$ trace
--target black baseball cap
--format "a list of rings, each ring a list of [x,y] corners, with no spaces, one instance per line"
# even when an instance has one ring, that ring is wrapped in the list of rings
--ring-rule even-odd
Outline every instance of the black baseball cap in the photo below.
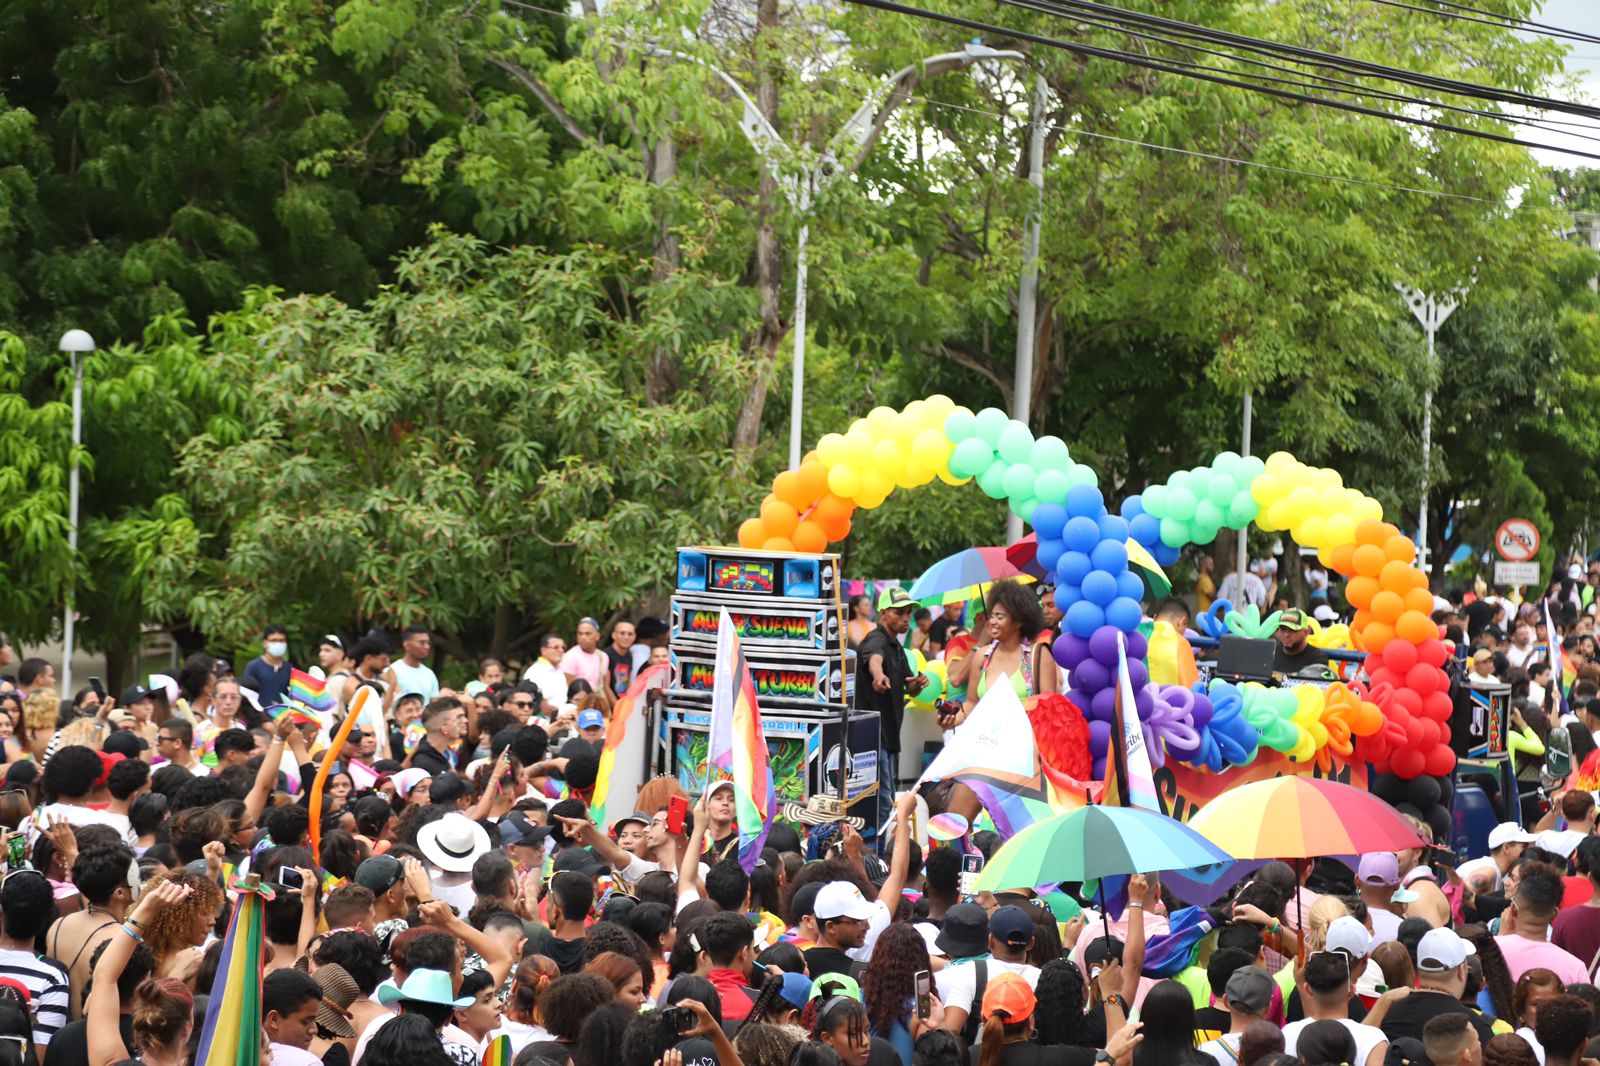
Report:
[[[430,803],[435,805],[442,804],[453,804],[468,792],[467,784],[461,777],[453,773],[443,773],[433,778],[429,794]]]
[[[606,871],[606,865],[584,847],[566,847],[556,854],[552,864],[553,872],[571,871],[580,873],[591,878],[598,876]]]
[[[976,903],[962,902],[946,909],[942,928],[935,941],[936,946],[951,958],[964,958],[982,955],[988,952],[989,917],[984,907]]]
[[[358,867],[354,876],[355,883],[370,890],[376,895],[382,895],[400,881],[404,875],[403,867],[398,859],[388,855],[377,855],[364,860]]]
[[[123,690],[118,701],[118,706],[125,708],[133,704],[150,698],[152,691],[135,684]]]
[[[989,919],[988,932],[994,939],[1011,947],[1026,947],[1034,938],[1033,922],[1024,907],[1010,904],[998,908]]]
[[[496,824],[501,846],[542,846],[553,830],[547,825],[540,825],[529,820],[524,812],[513,809]]]
[[[140,752],[148,750],[149,743],[132,730],[116,730],[109,735],[102,744],[102,750],[107,753],[124,755],[129,758],[138,758]]]

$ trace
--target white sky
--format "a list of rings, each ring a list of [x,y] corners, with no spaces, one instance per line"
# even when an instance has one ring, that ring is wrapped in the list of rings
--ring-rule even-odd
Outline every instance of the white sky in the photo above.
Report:
[[[1600,35],[1600,3],[1595,0],[1546,0],[1536,21],[1573,31]],[[1572,46],[1567,58],[1567,67],[1580,78],[1587,103],[1600,103],[1600,45],[1580,42],[1565,42]],[[1589,152],[1600,152],[1600,143],[1581,140],[1542,130],[1531,130],[1525,135],[1544,144],[1569,145]],[[1536,149],[1535,156],[1548,165],[1564,167],[1587,166],[1600,166],[1600,161]],[[1600,136],[1600,122],[1592,122],[1584,133],[1589,136]],[[1566,121],[1585,121],[1571,116],[1558,114],[1551,117]]]

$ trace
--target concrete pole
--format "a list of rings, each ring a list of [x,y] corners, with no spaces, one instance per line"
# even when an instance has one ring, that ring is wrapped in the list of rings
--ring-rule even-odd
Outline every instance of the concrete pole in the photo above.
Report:
[[[1034,190],[1032,206],[1025,224],[1023,260],[1019,285],[1019,321],[1017,330],[1013,400],[1013,417],[1027,425],[1031,417],[1031,393],[1034,374],[1040,234],[1042,225],[1045,118],[1047,103],[1047,86],[1043,74],[1036,75],[1029,157],[1029,181]],[[1007,543],[1015,543],[1022,538],[1022,518],[1009,513],[1007,523]]]

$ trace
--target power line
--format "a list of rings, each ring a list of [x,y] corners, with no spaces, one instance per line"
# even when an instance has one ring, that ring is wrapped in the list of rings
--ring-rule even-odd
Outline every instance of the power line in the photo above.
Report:
[[[1391,121],[1528,148],[1545,150],[1578,157],[1600,160],[1600,154],[1517,139],[1507,135],[1457,126],[1430,119],[1391,112],[1342,101],[1255,84],[1237,79],[1183,68],[1164,60],[1158,60],[1119,50],[1081,44],[949,14],[915,8],[889,0],[847,0],[854,4],[963,27],[967,29],[1030,42],[1094,58],[1101,58],[1194,79],[1249,90],[1257,93]]]
[[[1442,10],[1396,0],[1367,0],[1369,2],[1420,13],[1434,15],[1442,18],[1477,23],[1503,29],[1521,30],[1545,36],[1587,43],[1600,44],[1600,36],[1560,28],[1468,8],[1457,4],[1435,1],[1443,8],[1454,8],[1458,11]]]

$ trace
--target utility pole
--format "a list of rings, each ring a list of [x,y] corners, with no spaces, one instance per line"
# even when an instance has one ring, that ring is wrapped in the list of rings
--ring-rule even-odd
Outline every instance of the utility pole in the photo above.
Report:
[[[1440,298],[1396,281],[1394,285],[1425,332],[1426,338],[1425,387],[1423,403],[1422,438],[1422,475],[1418,527],[1419,567],[1431,576],[1432,559],[1428,539],[1428,510],[1431,457],[1432,390],[1436,364],[1436,332],[1459,305],[1459,298],[1465,295],[1468,286],[1461,286]]]
[[[75,328],[63,334],[59,342],[59,349],[69,354],[73,379],[72,404],[72,448],[69,460],[69,550],[72,572],[69,576],[64,603],[63,658],[60,679],[62,700],[70,700],[72,685],[72,660],[75,642],[75,574],[78,563],[80,476],[79,454],[82,440],[82,396],[84,360],[97,347],[90,333]]]
[[[1248,387],[1243,397],[1242,416],[1242,435],[1241,456],[1248,458],[1251,454],[1252,439],[1253,399],[1252,392]],[[1245,602],[1245,577],[1248,561],[1248,525],[1238,531],[1237,552],[1236,556],[1239,585],[1240,606]]]
[[[1023,258],[1019,287],[1019,317],[1016,346],[1013,404],[1013,418],[1028,425],[1031,417],[1031,394],[1034,373],[1040,238],[1043,206],[1045,119],[1047,103],[1047,85],[1043,74],[1037,74],[1035,80],[1029,158],[1029,182],[1033,187],[1033,201],[1025,225]],[[1014,514],[1007,514],[1007,543],[1015,543],[1022,538],[1022,519]]]

